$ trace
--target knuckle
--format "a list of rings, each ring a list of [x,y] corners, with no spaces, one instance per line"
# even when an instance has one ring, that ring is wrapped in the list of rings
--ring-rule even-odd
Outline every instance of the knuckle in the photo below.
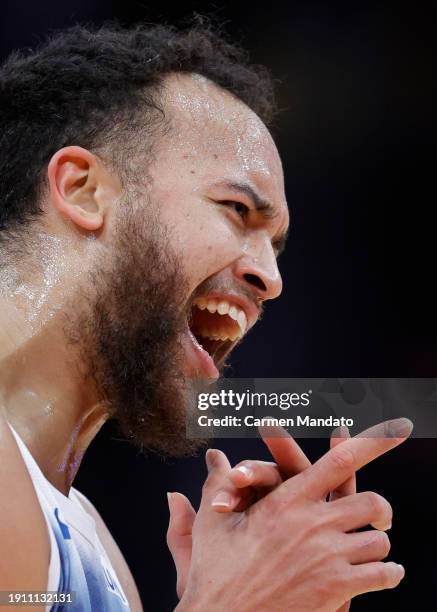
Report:
[[[344,581],[342,568],[338,568],[334,565],[330,565],[329,567],[321,568],[317,575],[317,579],[314,581],[312,589],[316,606],[316,609],[321,609],[329,601],[335,599],[338,593],[344,590]]]
[[[287,523],[289,514],[290,501],[285,491],[279,488],[275,490],[274,495],[267,495],[262,500],[262,505],[265,511],[264,513],[266,517],[276,520],[280,520],[284,523]]]
[[[214,488],[214,482],[212,477],[208,476],[203,484],[202,489],[202,496],[206,494],[206,495],[210,495],[212,492]]]
[[[302,532],[304,532],[306,538],[319,537],[322,533],[331,532],[332,524],[332,518],[328,504],[321,502],[315,502],[310,511],[303,511],[302,516],[303,516],[302,523]],[[331,545],[330,552],[331,556],[335,555],[338,551],[331,539]]]
[[[166,544],[170,551],[172,550],[172,530],[170,526],[169,526],[166,533]]]
[[[331,460],[335,467],[341,470],[345,470],[353,468],[355,461],[355,456],[353,451],[349,448],[343,448],[343,445],[339,445],[331,450]]]
[[[331,584],[329,580],[324,581],[322,580],[318,580],[314,587],[314,592],[317,609],[322,609],[322,605],[326,605],[326,602],[331,601],[336,592]]]
[[[365,538],[361,541],[361,548],[376,556],[379,559],[385,558],[390,552],[391,544],[388,535],[384,532],[379,531],[375,530],[368,533]]]
[[[377,493],[372,491],[370,491],[365,494],[366,496],[368,505],[372,515],[379,515],[387,512],[387,511],[391,512],[391,507],[387,500]]]
[[[257,471],[257,470],[262,462],[254,460],[243,460],[245,461],[241,461],[237,466],[234,467],[241,468],[245,468],[252,471]]]
[[[391,586],[391,574],[385,564],[381,562],[381,564],[376,571],[376,576],[375,576],[377,584],[384,589]]]
[[[211,486],[207,479],[203,484],[202,487],[202,497],[206,494],[207,494],[211,487]]]
[[[312,517],[307,517],[305,521],[302,524],[302,531],[305,535],[306,540],[312,539],[320,533],[321,529],[323,529],[323,525],[322,521],[318,518]]]
[[[346,568],[336,564],[333,564],[328,580],[327,585],[332,597],[332,593],[341,593],[344,589],[345,582],[347,579]]]
[[[289,526],[297,515],[301,516],[299,496],[289,491],[282,485],[275,489],[273,493],[267,495],[259,502],[254,507],[258,505],[262,510],[264,520],[269,520],[277,528],[279,523],[283,528]],[[305,525],[307,524],[308,520],[305,520]]]
[[[390,540],[388,536],[385,532],[377,532],[378,534],[379,545],[380,547],[381,558],[385,558],[389,553],[391,548],[391,544]]]
[[[315,510],[313,515],[311,524],[314,526],[314,530],[318,531],[322,530],[326,528],[331,528],[333,522],[333,518],[331,509],[329,505],[323,502],[316,503]]]

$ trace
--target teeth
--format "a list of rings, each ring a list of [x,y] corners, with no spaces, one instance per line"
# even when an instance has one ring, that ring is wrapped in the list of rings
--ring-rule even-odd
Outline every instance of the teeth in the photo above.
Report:
[[[208,332],[204,332],[206,338],[210,340],[218,341],[219,340],[224,341],[229,340],[233,341],[240,337],[240,332],[236,332],[233,334],[219,333],[221,332],[214,333]]]
[[[231,306],[229,310],[229,316],[236,321],[238,321],[238,310],[235,306]]]
[[[195,304],[201,311],[206,309],[211,313],[217,313],[222,316],[227,315],[238,324],[239,330],[228,332],[221,330],[216,330],[206,329],[202,330],[202,335],[213,340],[229,340],[234,341],[245,334],[248,324],[245,312],[241,309],[225,300],[221,300],[202,298],[203,297],[196,299]]]
[[[244,334],[246,330],[247,326],[247,319],[246,315],[244,311],[240,310],[238,314],[238,323],[240,327],[242,334]]]
[[[201,310],[202,310],[206,309],[207,305],[207,300],[204,298],[198,298],[200,299],[196,300],[196,306]]]
[[[206,305],[206,307],[210,313],[215,313],[217,309],[217,302],[212,300],[209,300]]]
[[[225,301],[221,301],[217,306],[217,312],[221,315],[229,314],[228,313],[230,308],[230,304],[229,303]]]

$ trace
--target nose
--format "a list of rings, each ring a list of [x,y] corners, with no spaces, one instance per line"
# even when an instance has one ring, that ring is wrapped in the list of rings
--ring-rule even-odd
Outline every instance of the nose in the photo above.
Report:
[[[279,271],[275,254],[273,248],[269,239],[263,245],[261,249],[253,250],[251,253],[247,252],[235,262],[234,273],[237,278],[245,284],[250,286],[251,291],[255,293],[257,297],[263,300],[274,299],[281,295],[283,285],[281,275]]]

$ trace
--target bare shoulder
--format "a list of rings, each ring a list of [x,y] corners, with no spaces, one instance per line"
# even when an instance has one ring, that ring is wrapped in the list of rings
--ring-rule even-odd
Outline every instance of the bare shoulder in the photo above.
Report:
[[[6,420],[1,406],[0,409],[0,544],[2,553],[0,557],[0,590],[46,590],[50,555],[50,541],[44,516],[30,476],[14,437]]]
[[[104,547],[124,591],[128,599],[132,612],[143,612],[142,606],[138,591],[132,574],[122,553],[98,511],[89,499],[76,489],[74,489],[78,496],[81,503],[86,511],[94,518],[98,535]]]

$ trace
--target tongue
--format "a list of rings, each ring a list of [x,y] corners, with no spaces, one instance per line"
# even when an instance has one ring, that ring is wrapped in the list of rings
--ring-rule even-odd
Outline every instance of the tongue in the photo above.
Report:
[[[216,351],[223,345],[223,341],[219,340],[216,340],[208,338],[194,336],[196,340],[204,350],[207,351],[210,356],[214,359]]]
[[[219,377],[219,373],[212,357],[207,350],[204,349],[190,330],[188,330],[188,334],[185,336],[184,343],[188,359],[186,364],[186,374],[191,377],[203,377],[212,379],[216,379]]]

